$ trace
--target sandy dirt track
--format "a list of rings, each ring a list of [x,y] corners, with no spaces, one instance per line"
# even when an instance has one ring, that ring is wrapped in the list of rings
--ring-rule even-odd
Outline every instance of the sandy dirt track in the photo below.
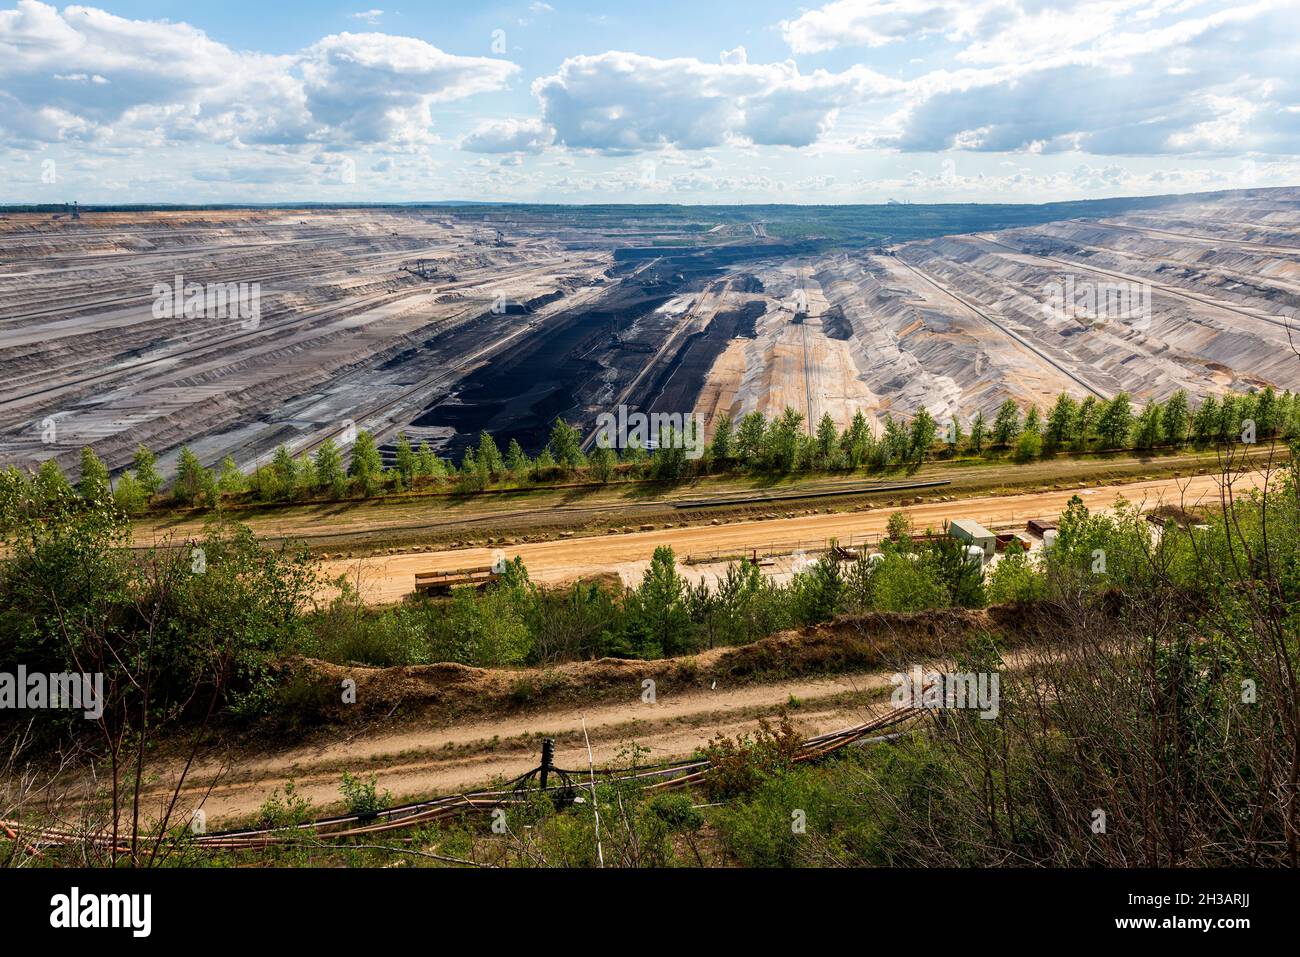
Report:
[[[295,748],[270,755],[232,757],[228,768],[210,760],[196,766],[187,781],[185,800],[189,806],[201,802],[210,822],[255,813],[271,793],[292,778],[298,792],[322,807],[338,801],[342,773],[376,769],[379,787],[401,800],[474,789],[498,779],[510,779],[538,766],[541,737],[556,737],[556,766],[585,771],[589,762],[581,731],[584,716],[596,767],[623,764],[623,753],[634,742],[643,749],[641,765],[689,755],[719,733],[753,732],[758,716],[773,714],[796,698],[800,705],[789,713],[805,737],[861,723],[888,707],[889,674],[881,672],[861,672],[756,685],[750,684],[663,695],[653,704],[642,702],[640,684],[630,684],[626,701],[559,709],[536,714],[473,721],[451,727],[372,733],[322,746]],[[173,770],[163,773],[150,789],[151,802],[163,801],[174,781]]]
[[[940,528],[945,520],[968,517],[994,527],[1024,522],[1033,517],[1057,516],[1075,493],[1094,511],[1112,507],[1122,497],[1147,509],[1163,504],[1191,505],[1219,500],[1221,479],[1216,473],[1189,477],[1138,482],[1095,489],[1069,489],[1013,495],[976,497],[950,502],[931,502],[899,509],[881,508],[868,511],[809,515],[781,519],[734,522],[723,525],[664,528],[651,531],[523,544],[508,548],[508,557],[521,556],[533,581],[555,585],[647,560],[657,546],[670,545],[679,558],[727,553],[738,554],[774,545],[792,550],[821,548],[831,536],[843,542],[885,532],[889,515],[897,509],[910,515],[914,529]],[[488,565],[495,559],[493,548],[467,548],[321,562],[320,568],[330,579],[344,574],[357,583],[364,600],[376,604],[393,603],[413,592],[416,571],[440,571]],[[1262,480],[1260,473],[1249,473],[1235,482],[1236,493],[1242,493]]]

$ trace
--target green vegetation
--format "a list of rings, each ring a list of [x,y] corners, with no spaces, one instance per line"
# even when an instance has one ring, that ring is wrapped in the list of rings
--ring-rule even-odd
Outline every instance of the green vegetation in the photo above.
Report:
[[[997,632],[977,634],[958,648],[910,644],[894,654],[924,661],[955,658],[960,671],[1001,674],[999,717],[956,708],[893,741],[819,763],[795,763],[799,736],[788,721],[736,738],[715,738],[704,751],[715,769],[691,795],[646,794],[633,782],[602,779],[591,802],[559,808],[547,800],[513,812],[511,831],[499,836],[473,820],[418,834],[418,841],[505,864],[591,866],[653,866],[728,863],[755,865],[1156,866],[1297,865],[1300,833],[1288,783],[1296,777],[1300,706],[1300,488],[1291,465],[1270,486],[1195,515],[1173,514],[1160,533],[1133,505],[1095,516],[1075,497],[1061,516],[1056,544],[1032,557],[1014,549],[986,576],[956,542],[913,535],[902,525],[880,555],[844,563],[823,559],[779,587],[742,561],[713,590],[683,583],[670,551],[660,550],[637,588],[614,594],[590,585],[555,592],[534,587],[517,559],[494,587],[367,616],[347,594],[326,609],[310,610],[311,578],[303,555],[262,550],[241,529],[218,525],[193,549],[132,556],[122,545],[126,519],[111,501],[88,499],[48,474],[41,501],[9,495],[2,515],[7,559],[0,572],[0,669],[103,671],[108,679],[102,742],[115,788],[147,751],[145,727],[203,727],[214,712],[240,722],[292,706],[296,692],[277,678],[285,656],[330,646],[347,657],[379,651],[396,659],[542,663],[603,654],[656,655],[751,639],[785,625],[824,621],[833,614],[981,605],[985,600],[1034,604],[1051,632],[1010,652]],[[372,816],[388,803],[374,776],[347,775],[341,793],[353,813]],[[311,813],[309,805],[287,790],[262,809],[268,825],[285,826]],[[39,733],[87,740],[87,722],[50,713]]]
[[[646,479],[676,482],[711,474],[775,476],[866,470],[870,475],[920,467],[929,458],[956,461],[1008,458],[1022,463],[1066,452],[1150,451],[1154,449],[1290,441],[1300,436],[1300,395],[1274,393],[1270,386],[1259,393],[1205,399],[1193,414],[1182,390],[1163,403],[1151,402],[1135,415],[1128,396],[1122,393],[1108,402],[1060,395],[1045,416],[1034,406],[1023,412],[1009,399],[999,407],[990,426],[979,413],[966,429],[955,419],[943,429],[924,409],[907,424],[886,413],[879,436],[874,434],[860,411],[841,434],[828,414],[809,432],[800,413],[789,408],[770,420],[754,411],[734,423],[724,417],[697,459],[667,434],[652,452],[641,448],[581,450],[579,430],[557,418],[546,447],[533,459],[513,440],[503,456],[490,433],[480,433],[478,444],[467,449],[459,465],[437,456],[426,444],[414,449],[403,433],[396,438],[393,468],[385,468],[373,435],[359,431],[347,461],[333,439],[325,439],[312,455],[295,458],[286,446],[278,448],[269,462],[247,477],[227,458],[218,472],[205,468],[188,448],[182,449],[170,496],[160,496],[162,482],[149,449],[138,448],[131,468],[113,481],[91,449],[83,449],[78,492],[90,501],[108,496],[130,517],[170,505],[216,509],[239,502],[282,503],[371,497],[419,489],[469,495],[489,489],[520,488],[560,482],[606,485],[614,481]],[[56,462],[47,461],[36,475],[25,475],[13,467],[0,473],[0,495],[25,495],[24,487],[54,487],[67,482]]]

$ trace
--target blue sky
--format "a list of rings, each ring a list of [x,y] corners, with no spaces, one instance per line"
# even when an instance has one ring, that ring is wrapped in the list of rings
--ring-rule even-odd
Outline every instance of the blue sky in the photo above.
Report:
[[[727,2],[589,3],[568,2],[428,3],[136,2],[64,8],[26,0],[0,9],[0,202],[209,202],[485,200],[560,202],[1027,202],[1300,183],[1300,0],[1224,3],[1181,0],[837,0],[827,3]]]

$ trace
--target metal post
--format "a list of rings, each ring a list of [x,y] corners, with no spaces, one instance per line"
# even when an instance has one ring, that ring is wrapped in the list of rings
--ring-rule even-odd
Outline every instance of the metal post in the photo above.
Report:
[[[542,744],[542,753],[540,769],[540,789],[545,790],[547,786],[549,773],[553,766],[554,744],[554,739],[548,738],[544,738]]]

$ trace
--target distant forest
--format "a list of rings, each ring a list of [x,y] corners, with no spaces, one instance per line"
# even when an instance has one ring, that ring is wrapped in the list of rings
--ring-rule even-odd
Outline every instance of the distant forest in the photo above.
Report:
[[[690,230],[700,222],[731,224],[762,222],[773,239],[822,239],[834,242],[857,241],[907,241],[956,233],[1024,227],[1070,218],[1100,218],[1171,205],[1190,199],[1189,195],[1163,195],[1035,204],[942,204],[810,205],[530,204],[454,202],[404,203],[315,203],[180,205],[155,204],[81,205],[81,213],[228,210],[251,209],[360,209],[411,210],[430,209],[487,222],[526,222],[535,226],[551,222],[558,226],[626,227],[629,222],[652,224],[665,229]],[[62,204],[0,205],[0,213],[64,213],[67,208]],[[1218,194],[1195,194],[1199,198]]]

